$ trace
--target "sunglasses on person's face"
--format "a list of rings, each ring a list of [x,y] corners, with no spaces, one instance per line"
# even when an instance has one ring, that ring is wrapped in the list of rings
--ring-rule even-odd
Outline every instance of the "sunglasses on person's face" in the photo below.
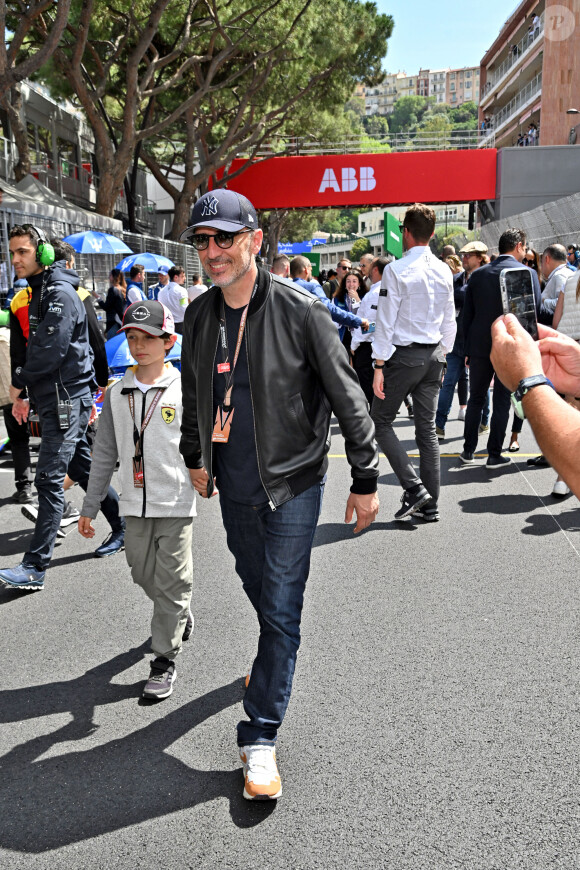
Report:
[[[253,230],[247,229],[242,231],[234,232],[218,231],[212,235],[197,233],[191,237],[191,243],[197,251],[207,250],[211,238],[219,248],[226,249],[232,247],[235,237],[239,235],[251,232]]]

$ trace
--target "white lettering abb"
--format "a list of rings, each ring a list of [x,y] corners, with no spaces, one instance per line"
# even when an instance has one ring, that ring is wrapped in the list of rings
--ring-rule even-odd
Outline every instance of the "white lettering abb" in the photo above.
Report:
[[[373,167],[360,167],[358,180],[356,169],[349,167],[343,167],[341,173],[341,178],[342,186],[339,186],[334,170],[330,168],[324,171],[323,178],[319,188],[319,193],[323,193],[329,188],[338,193],[343,192],[351,192],[355,190],[359,187],[361,191],[368,191],[373,190],[376,186],[376,181]]]

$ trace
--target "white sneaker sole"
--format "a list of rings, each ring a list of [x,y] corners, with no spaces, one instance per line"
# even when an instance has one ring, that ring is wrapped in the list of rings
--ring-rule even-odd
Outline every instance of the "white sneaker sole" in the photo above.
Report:
[[[263,794],[259,795],[251,795],[247,792],[245,786],[243,792],[243,796],[246,800],[253,801],[262,801],[277,800],[282,794],[282,787],[280,787],[279,791],[274,795]]]

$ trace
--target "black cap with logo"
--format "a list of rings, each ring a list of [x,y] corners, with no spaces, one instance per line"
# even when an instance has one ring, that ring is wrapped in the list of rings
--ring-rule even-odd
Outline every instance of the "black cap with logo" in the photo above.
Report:
[[[258,221],[256,212],[251,202],[244,196],[228,189],[216,189],[205,194],[196,202],[191,212],[190,225],[180,236],[181,241],[189,240],[197,227],[202,226],[228,232],[236,232],[245,228],[258,229]]]

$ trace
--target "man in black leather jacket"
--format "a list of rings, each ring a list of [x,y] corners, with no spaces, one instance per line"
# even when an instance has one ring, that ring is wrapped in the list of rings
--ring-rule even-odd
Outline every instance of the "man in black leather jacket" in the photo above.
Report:
[[[191,225],[181,237],[191,240],[214,287],[190,304],[185,315],[182,354],[183,413],[181,450],[195,488],[203,498],[212,496],[217,485],[228,546],[236,561],[236,569],[259,620],[260,636],[243,707],[249,719],[238,724],[238,743],[245,773],[244,798],[275,799],[282,793],[273,747],[288,703],[300,637],[300,620],[312,544],[320,510],[326,471],[331,411],[337,417],[343,433],[353,480],[344,519],[349,522],[356,511],[356,532],[368,526],[377,514],[378,455],[366,401],[326,308],[310,294],[257,267],[254,259],[263,242],[254,208],[246,198],[226,189],[206,193],[193,207]]]

